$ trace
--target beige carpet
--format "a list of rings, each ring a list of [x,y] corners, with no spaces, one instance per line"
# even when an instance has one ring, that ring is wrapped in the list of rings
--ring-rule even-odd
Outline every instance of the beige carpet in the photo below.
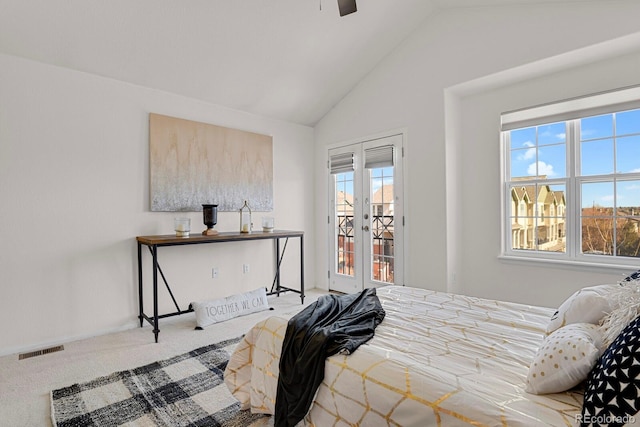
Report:
[[[34,426],[52,426],[50,411],[50,391],[76,383],[88,381],[97,377],[132,368],[181,354],[199,347],[243,334],[255,323],[273,315],[290,317],[303,308],[298,294],[288,293],[279,297],[271,296],[268,301],[275,310],[256,313],[210,326],[204,330],[194,330],[195,318],[194,313],[160,320],[159,344],[154,343],[152,329],[149,325],[121,332],[63,344],[65,350],[18,361],[18,355],[11,355],[0,358],[0,425],[33,427]],[[313,289],[306,292],[305,305],[314,301],[325,292]]]

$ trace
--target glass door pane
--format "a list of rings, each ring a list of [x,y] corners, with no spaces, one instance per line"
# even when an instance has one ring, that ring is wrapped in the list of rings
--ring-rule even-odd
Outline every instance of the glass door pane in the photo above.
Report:
[[[336,159],[353,158],[353,167],[346,167],[347,171],[342,169],[329,174],[329,225],[330,229],[329,242],[330,255],[329,278],[329,289],[346,293],[352,293],[361,289],[362,277],[362,272],[361,248],[359,244],[361,222],[359,221],[361,209],[357,192],[362,187],[361,179],[358,175],[359,147],[355,145],[329,150],[329,159]]]
[[[370,248],[371,263],[370,280],[378,282],[383,282],[387,284],[394,284],[394,176],[394,166],[370,169],[370,190],[371,220]]]
[[[336,236],[335,243],[335,270],[337,274],[351,276],[355,276],[355,268],[354,255],[355,249],[354,245],[355,241],[354,228],[354,172],[336,174],[335,179],[335,222],[336,226],[335,231]]]

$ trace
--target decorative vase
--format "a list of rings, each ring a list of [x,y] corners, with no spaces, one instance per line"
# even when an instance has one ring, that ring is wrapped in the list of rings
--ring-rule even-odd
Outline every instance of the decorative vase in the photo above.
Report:
[[[208,228],[201,233],[204,235],[215,235],[219,233],[213,228],[217,222],[217,206],[219,205],[213,204],[203,204],[203,222]]]

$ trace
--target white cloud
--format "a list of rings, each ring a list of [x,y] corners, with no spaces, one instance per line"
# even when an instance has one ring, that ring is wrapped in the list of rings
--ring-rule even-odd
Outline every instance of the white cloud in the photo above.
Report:
[[[529,149],[524,152],[524,154],[520,154],[517,158],[517,160],[530,160],[535,158],[536,152],[535,146],[532,142],[526,141],[528,142],[523,143],[523,146],[527,147],[531,147]]]
[[[528,174],[534,176],[547,175],[545,176],[551,177],[555,175],[555,173],[553,169],[553,165],[547,164],[541,161],[536,162],[538,163],[531,163],[528,168]],[[537,165],[537,170],[535,169]]]
[[[519,157],[519,160],[529,160],[534,159],[536,154],[536,149],[534,148],[530,148],[532,149],[527,150],[524,154]]]

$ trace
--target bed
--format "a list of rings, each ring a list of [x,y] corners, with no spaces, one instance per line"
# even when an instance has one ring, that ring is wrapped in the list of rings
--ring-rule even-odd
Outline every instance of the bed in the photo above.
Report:
[[[400,286],[386,286],[376,290],[387,316],[377,328],[374,337],[351,355],[337,354],[326,359],[325,377],[302,424],[316,426],[578,426],[583,402],[583,378],[569,378],[576,383],[563,392],[548,392],[559,385],[567,389],[566,377],[553,380],[541,394],[537,378],[547,381],[552,375],[545,375],[544,361],[556,363],[562,355],[562,347],[553,362],[546,351],[542,354],[550,334],[556,332],[548,328],[556,322],[555,330],[566,330],[578,324],[587,332],[586,339],[579,335],[579,375],[586,376],[604,351],[595,325],[572,319],[567,309],[596,312],[598,321],[611,307],[605,296],[609,288],[586,299],[569,298],[559,310]],[[275,316],[257,323],[239,343],[226,368],[225,382],[242,407],[256,413],[274,414],[280,354],[288,319]],[[532,365],[537,360],[544,369]],[[593,301],[605,301],[602,307]]]

